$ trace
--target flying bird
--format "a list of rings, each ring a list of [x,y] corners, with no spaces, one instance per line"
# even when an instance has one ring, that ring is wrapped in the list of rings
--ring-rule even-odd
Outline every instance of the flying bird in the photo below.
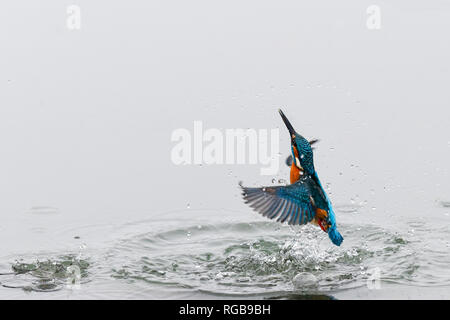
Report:
[[[308,223],[312,223],[319,226],[323,231],[327,233],[333,244],[340,246],[343,240],[342,236],[338,231],[335,216],[331,202],[322,186],[317,173],[314,167],[312,146],[317,140],[308,141],[303,136],[296,132],[284,113],[279,108],[279,112],[290,134],[292,155],[285,162],[291,167],[290,174],[290,185],[282,186],[272,186],[257,188],[253,188],[245,187],[240,183],[244,200],[248,204],[256,211],[266,217],[273,219],[277,218],[277,221],[283,223],[287,221],[289,225],[303,225]]]

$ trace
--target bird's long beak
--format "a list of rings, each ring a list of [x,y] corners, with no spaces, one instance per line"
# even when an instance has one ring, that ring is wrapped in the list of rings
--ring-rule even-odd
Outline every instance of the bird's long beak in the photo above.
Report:
[[[296,133],[295,132],[295,131],[291,124],[287,118],[284,114],[280,108],[279,110],[280,116],[281,116],[286,126],[289,131],[291,138],[294,138]]]

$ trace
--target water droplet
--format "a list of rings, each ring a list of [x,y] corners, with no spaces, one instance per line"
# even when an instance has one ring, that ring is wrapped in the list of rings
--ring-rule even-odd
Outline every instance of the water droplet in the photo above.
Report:
[[[318,282],[317,278],[313,275],[309,273],[304,272],[298,274],[294,277],[292,281],[295,289],[298,290],[306,290],[317,286]]]
[[[223,279],[224,276],[222,276],[224,275],[220,272],[216,274],[215,279],[215,280],[219,280]]]
[[[188,208],[186,209],[190,209],[190,203],[188,203],[186,207]]]

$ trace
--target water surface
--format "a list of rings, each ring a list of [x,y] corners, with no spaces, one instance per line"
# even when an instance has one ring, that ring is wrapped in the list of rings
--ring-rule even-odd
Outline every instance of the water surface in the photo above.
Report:
[[[444,216],[437,226],[424,219],[403,221],[401,227],[382,227],[361,221],[361,207],[348,205],[335,208],[341,220],[340,228],[346,240],[341,247],[333,246],[324,232],[313,226],[292,227],[265,220],[255,213],[249,216],[237,211],[184,210],[167,212],[152,219],[126,223],[73,228],[56,232],[62,241],[72,236],[68,250],[35,253],[27,252],[2,257],[0,267],[1,298],[130,298],[172,299],[197,298],[204,299],[225,298],[266,299],[415,298],[449,298],[450,276],[448,271],[450,242],[448,221],[447,208],[443,206],[434,208]]]

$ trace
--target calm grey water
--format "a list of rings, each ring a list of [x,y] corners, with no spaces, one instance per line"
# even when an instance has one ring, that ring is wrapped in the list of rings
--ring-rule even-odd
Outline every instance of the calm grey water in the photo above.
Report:
[[[153,298],[157,299],[210,298],[347,299],[450,298],[450,215],[450,90],[450,43],[447,35],[450,25],[450,4],[444,0],[380,2],[381,30],[367,29],[369,1],[326,2],[301,4],[297,1],[228,1],[219,3],[203,0],[181,1],[80,1],[81,30],[67,29],[67,6],[58,0],[24,1],[0,4],[0,261],[0,299],[64,299]],[[289,169],[282,164],[289,151],[289,137],[276,110],[281,107],[299,133],[310,139],[320,139],[315,152],[315,166],[335,207],[339,228],[345,239],[342,247],[333,247],[324,233],[311,226],[293,228],[266,220],[250,210],[241,200],[238,181],[248,186],[274,185],[273,181],[289,178]],[[272,176],[260,176],[260,165],[175,165],[171,160],[171,133],[182,127],[192,132],[196,120],[203,121],[204,129],[280,129],[280,169]]]

